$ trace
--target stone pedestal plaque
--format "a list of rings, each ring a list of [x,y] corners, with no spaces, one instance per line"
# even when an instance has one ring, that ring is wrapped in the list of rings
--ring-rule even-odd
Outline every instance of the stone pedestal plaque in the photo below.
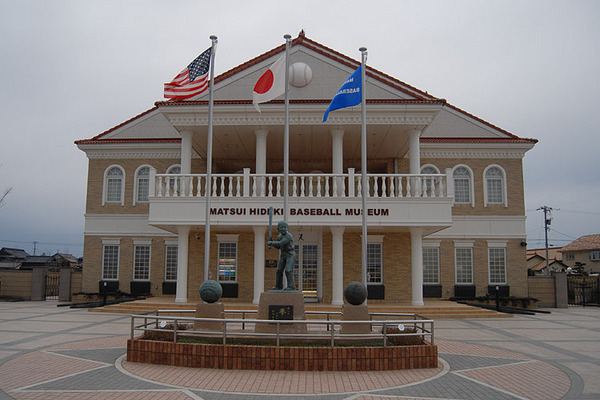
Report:
[[[213,318],[224,319],[224,303],[219,302],[217,303],[198,303],[196,307],[195,318]],[[223,332],[223,323],[218,322],[202,321],[194,321],[194,330],[205,331],[212,331]]]
[[[342,321],[368,321],[370,320],[368,311],[368,307],[364,305],[356,305],[344,304],[342,310]],[[371,326],[369,322],[364,324],[343,324],[341,331],[344,334],[366,334],[371,333]]]
[[[274,321],[277,320],[306,320],[304,302],[304,298],[301,292],[284,292],[263,292],[260,297],[258,309],[257,319]],[[280,333],[306,333],[307,329],[305,324],[281,324]],[[257,323],[255,327],[255,332],[260,333],[277,333],[277,324],[272,323]]]

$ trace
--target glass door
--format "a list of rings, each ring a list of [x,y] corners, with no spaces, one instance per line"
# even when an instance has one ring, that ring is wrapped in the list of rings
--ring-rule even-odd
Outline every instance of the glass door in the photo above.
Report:
[[[306,302],[318,302],[318,296],[317,290],[318,286],[318,245],[314,244],[302,244],[295,246],[296,254],[294,265],[294,277],[296,289],[302,292]]]

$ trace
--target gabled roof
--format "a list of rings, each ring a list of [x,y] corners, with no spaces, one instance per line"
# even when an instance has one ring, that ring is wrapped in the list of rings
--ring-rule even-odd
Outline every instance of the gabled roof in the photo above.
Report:
[[[466,112],[455,106],[446,103],[445,99],[440,99],[367,65],[366,74],[371,85],[375,84],[392,90],[396,95],[391,98],[367,98],[367,104],[438,104],[442,105],[443,114],[451,118],[457,116],[461,119],[493,133],[488,135],[497,137],[479,137],[475,134],[468,137],[441,137],[437,128],[430,129],[427,136],[420,139],[425,142],[450,143],[482,142],[487,143],[537,143],[536,139],[521,138],[471,114]],[[75,144],[118,143],[153,143],[180,142],[178,137],[167,137],[129,138],[114,136],[122,136],[116,131],[149,118],[156,118],[161,112],[158,108],[196,105],[205,106],[208,102],[204,99],[209,93],[205,92],[192,100],[179,100],[157,101],[154,107],[90,139],[78,140]],[[215,77],[215,92],[217,92],[238,76],[252,77],[254,83],[259,75],[263,73],[262,67],[268,65],[267,61],[285,52],[285,43],[274,48]],[[352,70],[359,66],[360,62],[306,37],[305,32],[301,31],[298,36],[292,40],[291,48],[296,50],[303,49],[330,63]],[[303,98],[301,99],[290,99],[290,104],[294,105],[305,104],[323,104],[323,110],[331,99],[327,98]],[[251,100],[238,98],[229,101],[227,97],[223,99],[215,99],[214,105],[226,104],[245,105],[253,104]],[[283,103],[283,100],[272,100],[272,104]],[[246,96],[251,97],[251,87]]]
[[[559,269],[566,269],[568,266],[563,263],[559,260],[552,260],[548,263],[550,267],[554,267],[555,270],[557,266],[561,268]],[[546,268],[546,262],[545,260],[529,268],[529,270],[536,271],[540,271]]]
[[[589,235],[582,236],[569,244],[563,247],[561,251],[563,253],[568,252],[579,251],[583,251],[600,250],[600,234],[595,234]]]
[[[562,252],[563,247],[553,247],[548,249],[548,256],[550,260],[562,260],[562,255],[561,250]],[[546,248],[537,248],[535,249],[527,249],[527,259],[530,259],[536,255],[540,257],[545,260],[546,258]]]
[[[23,260],[30,256],[29,255],[25,250],[19,249],[9,248],[3,247],[5,248],[0,249],[0,258],[9,259],[7,258],[16,259],[21,259]]]

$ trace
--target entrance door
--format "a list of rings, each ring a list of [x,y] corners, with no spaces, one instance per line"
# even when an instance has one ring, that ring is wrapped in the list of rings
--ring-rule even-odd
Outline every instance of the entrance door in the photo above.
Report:
[[[318,284],[318,245],[314,244],[301,244],[295,246],[296,254],[294,265],[294,277],[296,289],[302,292],[306,302],[318,302]]]

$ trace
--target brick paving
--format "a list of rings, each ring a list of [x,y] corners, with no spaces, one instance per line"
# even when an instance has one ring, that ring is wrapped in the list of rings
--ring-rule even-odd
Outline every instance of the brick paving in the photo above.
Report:
[[[126,315],[92,313],[58,306],[56,302],[0,303],[0,399],[91,399],[127,399],[264,400],[281,399],[308,400],[471,399],[600,399],[600,317],[600,308],[576,308],[552,310],[552,314],[488,320],[465,319],[436,321],[436,343],[439,349],[440,365],[435,369],[360,372],[264,371],[202,369],[143,364],[127,362],[124,357],[130,322]]]

